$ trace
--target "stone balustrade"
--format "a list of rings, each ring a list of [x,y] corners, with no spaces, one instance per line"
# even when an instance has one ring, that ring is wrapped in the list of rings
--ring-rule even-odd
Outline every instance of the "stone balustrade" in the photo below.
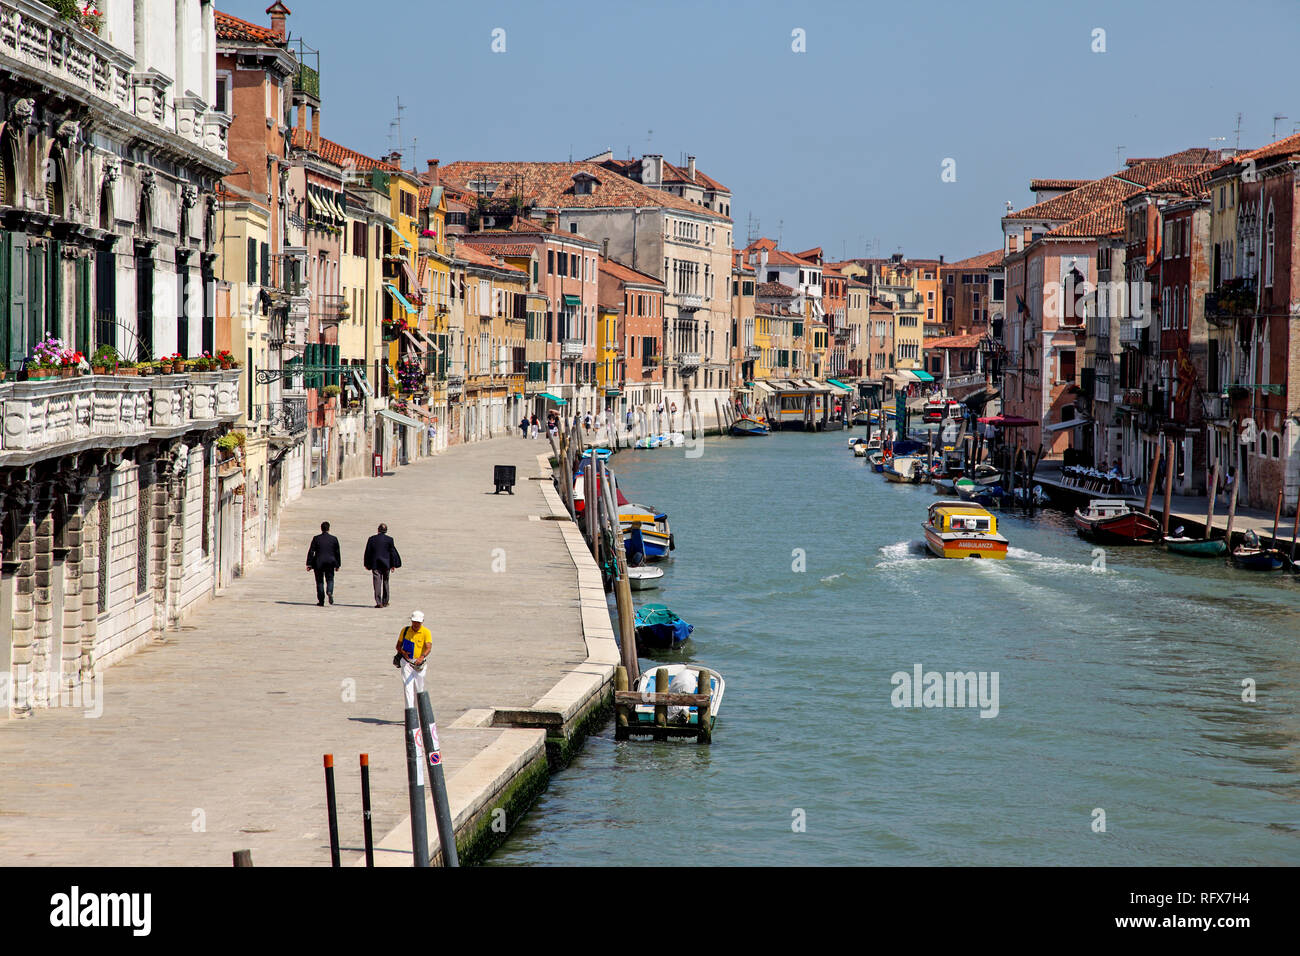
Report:
[[[239,369],[143,377],[95,375],[0,384],[0,465],[31,459],[33,453],[48,451],[52,454],[89,448],[107,448],[138,444],[153,438],[171,437],[193,429],[207,429],[239,419]]]
[[[35,67],[127,112],[133,112],[132,59],[85,27],[62,21],[50,6],[30,0],[0,0],[0,53]]]

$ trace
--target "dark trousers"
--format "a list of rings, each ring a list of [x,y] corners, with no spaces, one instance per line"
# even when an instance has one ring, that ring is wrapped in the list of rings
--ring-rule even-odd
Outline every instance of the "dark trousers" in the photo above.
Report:
[[[315,568],[314,570],[318,603],[323,603],[327,595],[332,599],[333,594],[335,567]]]
[[[387,605],[389,602],[389,581],[390,569],[384,568],[382,569],[374,569],[372,573],[375,601],[377,605]]]

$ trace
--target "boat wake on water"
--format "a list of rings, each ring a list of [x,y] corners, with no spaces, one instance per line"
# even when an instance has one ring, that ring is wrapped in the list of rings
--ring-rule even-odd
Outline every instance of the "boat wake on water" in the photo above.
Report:
[[[1083,571],[1100,574],[1112,573],[1111,569],[1086,563],[1073,562],[1062,558],[1047,556],[1025,549],[1010,547],[1007,554],[1008,559],[1029,563],[1046,570],[1063,570],[1072,573]]]
[[[882,559],[875,567],[880,568],[897,567],[925,561],[928,557],[928,551],[924,539],[914,539],[884,546],[879,549]]]

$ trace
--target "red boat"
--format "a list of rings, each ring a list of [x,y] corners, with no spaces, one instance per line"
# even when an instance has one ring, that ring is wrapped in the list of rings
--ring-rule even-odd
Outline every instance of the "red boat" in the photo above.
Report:
[[[1118,544],[1154,544],[1160,540],[1159,524],[1147,513],[1133,509],[1127,502],[1121,500],[1097,499],[1091,501],[1086,509],[1075,509],[1074,522],[1081,537],[1101,543]]]

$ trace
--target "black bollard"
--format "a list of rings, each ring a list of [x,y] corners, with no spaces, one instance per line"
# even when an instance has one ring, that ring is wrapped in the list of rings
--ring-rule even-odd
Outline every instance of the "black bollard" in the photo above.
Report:
[[[332,754],[325,754],[324,759],[324,767],[326,786],[328,822],[329,829],[331,853],[331,866],[335,868],[340,867],[340,855],[333,759]]]
[[[429,867],[427,826],[423,783],[419,757],[416,745],[416,735],[420,730],[415,708],[407,707],[404,712],[409,795],[414,863],[416,867]]]
[[[437,827],[443,852],[444,867],[458,867],[458,856],[440,751],[434,746],[433,735],[436,726],[427,691],[421,689],[417,696],[420,720],[430,773],[430,783]],[[594,493],[588,493],[588,507],[592,506]]]
[[[365,857],[367,867],[374,867],[372,824],[368,754],[362,753],[360,757],[360,764],[363,810],[363,818]]]

